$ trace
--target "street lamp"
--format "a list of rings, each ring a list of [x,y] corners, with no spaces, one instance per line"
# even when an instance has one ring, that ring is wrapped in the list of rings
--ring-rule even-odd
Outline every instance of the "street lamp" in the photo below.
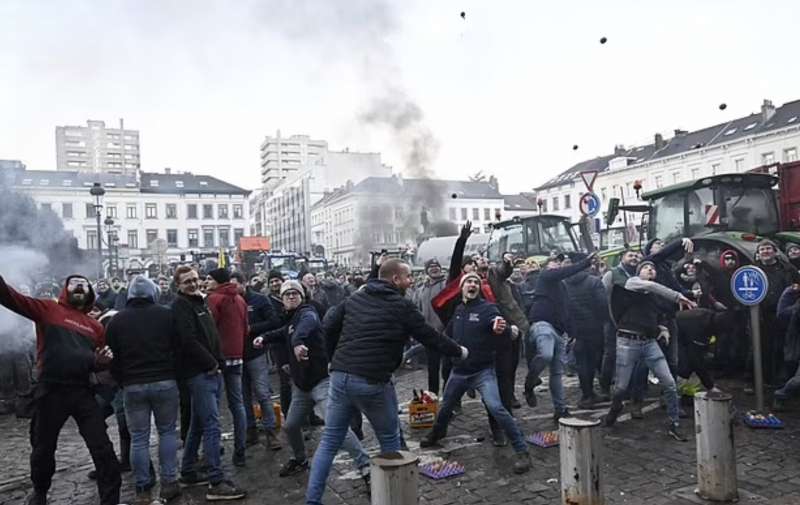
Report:
[[[98,279],[103,278],[103,266],[102,243],[101,216],[101,211],[102,207],[101,202],[101,197],[105,194],[105,190],[99,182],[95,182],[90,189],[90,194],[95,197],[95,202],[94,206],[96,213],[97,239],[98,265]]]
[[[106,228],[109,263],[109,276],[117,276],[117,260],[116,256],[117,250],[117,239],[115,231],[113,229],[114,221],[111,217],[107,217],[104,221]]]

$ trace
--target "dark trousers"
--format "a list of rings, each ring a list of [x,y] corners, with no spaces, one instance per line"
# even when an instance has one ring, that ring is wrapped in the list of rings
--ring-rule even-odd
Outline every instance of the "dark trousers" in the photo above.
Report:
[[[613,382],[616,370],[616,329],[613,323],[607,322],[604,326],[604,336],[602,362],[599,382],[602,389],[609,390]]]
[[[514,389],[514,360],[515,348],[514,343],[517,343],[516,350],[517,358],[519,353],[519,339],[513,342],[505,342],[499,345],[496,352],[495,367],[497,382],[501,403],[508,413],[512,414],[512,408]],[[502,429],[490,412],[484,401],[484,406],[486,409],[490,427],[492,434]]]
[[[431,347],[426,347],[428,371],[428,390],[438,395],[440,392],[440,377],[445,384],[449,377],[452,367],[452,363],[450,358],[442,356],[438,351]]]
[[[291,402],[292,396],[292,385],[291,376],[283,371],[279,366],[278,370],[280,403],[284,418],[288,413]]]
[[[191,420],[191,395],[185,378],[178,381],[180,417],[180,437],[183,442],[185,442],[188,433]]]
[[[784,345],[785,329],[784,325],[777,317],[775,308],[767,307],[762,307],[761,313],[762,317],[762,330],[761,334],[762,350],[762,363],[764,374],[764,379],[767,384],[775,385],[780,383],[783,377],[784,359]]]
[[[31,467],[31,479],[35,490],[45,493],[49,490],[55,470],[55,454],[59,434],[61,429],[70,416],[75,420],[92,458],[97,472],[97,483],[101,505],[119,504],[121,482],[119,465],[111,442],[107,434],[104,418],[91,390],[87,387],[53,386],[37,402],[36,408],[30,427],[30,441],[32,448],[30,459]]]
[[[682,377],[688,379],[694,371],[707,391],[714,387],[714,381],[708,369],[708,365],[704,356],[708,350],[708,346],[699,345],[693,342],[681,343],[679,350],[679,367],[678,374]]]
[[[579,381],[582,393],[582,399],[591,399],[594,395],[594,379],[596,374],[601,368],[603,362],[604,344],[603,339],[585,339],[577,338],[574,347],[574,352],[577,364]]]

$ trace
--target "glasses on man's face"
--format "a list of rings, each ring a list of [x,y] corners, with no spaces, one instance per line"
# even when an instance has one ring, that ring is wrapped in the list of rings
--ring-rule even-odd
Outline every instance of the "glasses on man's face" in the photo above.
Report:
[[[199,279],[196,277],[193,277],[186,279],[180,283],[183,285],[188,285],[195,284],[199,282]]]
[[[288,298],[298,298],[301,296],[299,292],[295,291],[290,291],[283,294],[283,297]]]

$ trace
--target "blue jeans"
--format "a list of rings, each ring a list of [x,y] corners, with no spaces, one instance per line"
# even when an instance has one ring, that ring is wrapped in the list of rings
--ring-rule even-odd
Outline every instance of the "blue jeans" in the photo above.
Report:
[[[341,447],[348,433],[350,420],[354,413],[361,412],[368,418],[376,435],[382,453],[400,451],[400,430],[398,414],[398,404],[394,384],[390,381],[385,383],[375,382],[364,377],[343,372],[333,371],[330,377],[330,386],[324,430],[313,459],[306,496],[306,503],[314,505],[320,504],[333,459]]]
[[[669,343],[666,345],[660,342],[659,343],[668,365],[670,372],[675,380],[678,367],[678,326],[675,319],[671,319],[665,323],[670,335]],[[647,381],[648,377],[648,368],[644,363],[640,363],[636,368],[630,383],[629,392],[631,399],[635,402],[642,402],[647,391],[648,385]]]
[[[565,366],[565,338],[548,322],[540,321],[533,324],[526,338],[526,349],[536,349],[536,354],[531,358],[529,352],[528,373],[538,377],[545,368],[549,367],[549,387],[555,412],[559,413],[566,410],[566,404],[562,380]]]
[[[496,373],[493,368],[488,368],[472,374],[466,375],[454,368],[445,386],[442,404],[434,425],[433,431],[440,438],[445,436],[452,414],[452,410],[467,390],[472,389],[478,391],[486,408],[509,438],[515,451],[519,453],[527,453],[527,447],[522,433],[511,415],[502,404],[499,391]]]
[[[234,446],[235,454],[244,454],[246,441],[246,434],[247,422],[242,390],[242,372],[243,366],[241,365],[225,366],[223,370],[223,376],[228,407],[233,419],[234,435]]]
[[[242,374],[243,400],[247,423],[247,429],[256,427],[256,419],[252,408],[253,402],[253,392],[255,395],[255,399],[260,406],[262,415],[262,427],[266,430],[274,430],[276,426],[276,421],[271,398],[272,394],[269,377],[269,366],[264,356],[259,357],[244,362],[243,375]]]
[[[221,482],[224,478],[220,460],[221,429],[220,424],[219,405],[222,388],[222,377],[218,374],[211,375],[203,373],[186,380],[191,398],[191,420],[188,434],[185,442],[181,470],[181,474],[189,474],[195,471],[200,443],[202,438],[204,452],[209,468],[209,480],[213,485]]]
[[[327,417],[327,413],[329,386],[329,379],[325,378],[310,391],[304,391],[293,385],[292,392],[292,402],[286,419],[285,430],[296,460],[301,462],[306,460],[306,455],[302,427],[308,419],[309,414],[313,411],[315,404],[319,407],[323,418]],[[345,438],[342,447],[353,459],[356,469],[360,469],[369,465],[369,458],[358,439],[352,430],[348,430]]]
[[[794,392],[800,390],[800,366],[798,366],[793,377],[792,377],[779,389],[774,392],[775,398],[779,400],[787,400],[792,396]]]
[[[175,380],[166,380],[151,383],[130,385],[123,388],[125,414],[131,438],[131,462],[138,491],[143,491],[151,484],[149,444],[152,414],[159,436],[159,457],[161,483],[174,483],[177,479],[177,459],[178,435],[176,431],[176,424],[179,405],[178,387]]]
[[[627,394],[634,372],[638,365],[645,365],[658,379],[663,388],[663,396],[666,404],[669,417],[676,424],[679,420],[679,409],[676,384],[671,374],[665,357],[656,339],[638,340],[618,336],[616,354],[616,383],[612,409],[621,409],[621,403]]]

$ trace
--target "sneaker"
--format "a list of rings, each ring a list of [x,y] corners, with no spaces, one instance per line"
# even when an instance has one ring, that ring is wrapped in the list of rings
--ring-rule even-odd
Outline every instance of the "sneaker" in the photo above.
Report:
[[[180,486],[177,481],[166,483],[162,482],[160,490],[160,498],[163,502],[167,502],[180,496],[182,493]]]
[[[208,490],[206,494],[206,501],[219,501],[236,500],[245,498],[247,494],[244,490],[238,488],[230,480],[224,480],[216,484],[209,484]]]
[[[246,467],[246,459],[244,451],[235,451],[232,460],[233,465],[237,467]]]
[[[434,431],[430,431],[420,442],[420,448],[427,448],[437,446],[439,446],[439,441],[444,437],[439,437]]]
[[[688,439],[682,432],[678,423],[670,423],[668,429],[667,434],[676,440],[682,442],[688,441]]]
[[[34,490],[32,494],[28,498],[27,505],[47,505],[47,492],[45,492]]]
[[[632,404],[631,409],[631,415],[632,419],[635,419],[640,420],[644,419],[644,414],[642,410],[642,403],[640,402],[636,402]]]
[[[277,451],[283,449],[279,442],[277,435],[273,429],[268,429],[265,433],[265,443],[267,450],[273,451]]]
[[[292,458],[280,468],[279,473],[279,477],[286,477],[300,473],[308,470],[309,466],[307,459],[299,463],[296,459]]]
[[[612,407],[603,419],[603,422],[606,427],[611,427],[616,423],[617,418],[621,411],[621,405],[612,404]]]
[[[182,474],[177,483],[182,487],[193,487],[198,486],[205,485],[209,483],[208,477],[206,474],[199,472],[189,472],[191,473]]]
[[[526,377],[524,388],[525,400],[529,407],[536,407],[538,403],[534,390],[535,387],[542,383],[542,381],[539,377],[528,374]]]
[[[499,429],[492,433],[492,442],[494,447],[505,447],[509,444],[506,436],[504,432],[500,429]]]
[[[258,444],[259,438],[259,433],[257,427],[247,428],[246,441],[246,446],[252,446]]]
[[[528,472],[530,469],[530,458],[528,452],[522,453],[517,453],[515,457],[513,468],[514,473],[519,475]]]

